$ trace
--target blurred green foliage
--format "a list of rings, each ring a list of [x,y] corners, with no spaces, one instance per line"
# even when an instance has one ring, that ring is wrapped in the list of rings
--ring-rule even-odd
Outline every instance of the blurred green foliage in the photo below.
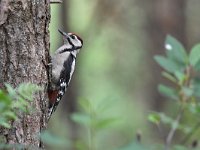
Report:
[[[96,150],[97,148],[97,143],[96,143],[98,136],[99,133],[103,130],[111,128],[111,127],[120,119],[115,117],[110,113],[108,113],[111,106],[114,102],[108,100],[101,103],[97,105],[96,106],[95,101],[84,99],[80,99],[79,102],[79,106],[81,110],[81,112],[77,112],[71,115],[72,120],[85,127],[88,132],[88,135],[86,131],[84,135],[85,136],[80,140],[78,141],[77,146],[76,144],[77,149],[81,149]],[[84,147],[79,147],[80,143],[83,143],[81,144],[86,146]],[[87,138],[89,139],[86,138],[86,142],[84,137],[89,137]]]
[[[54,149],[59,149],[57,148],[61,149],[64,149],[69,148],[70,142],[65,139],[65,138],[58,136],[55,135],[46,130],[42,132],[41,133],[39,136],[39,137],[44,144],[49,146],[50,147]]]
[[[76,69],[69,88],[73,88],[74,84],[78,83],[77,88],[75,85],[76,91],[76,97],[81,97],[90,101],[93,106],[94,104],[96,113],[104,119],[103,116],[120,118],[115,125],[98,131],[98,135],[96,140],[96,144],[99,149],[112,149],[129,142],[135,140],[135,136],[138,129],[144,132],[149,132],[145,116],[147,112],[143,103],[143,95],[137,94],[141,89],[145,80],[141,82],[138,80],[138,76],[142,75],[144,77],[148,75],[143,73],[144,72],[146,65],[139,60],[145,59],[143,48],[140,44],[142,36],[141,33],[131,27],[141,28],[140,22],[134,22],[127,28],[132,29],[130,33],[125,27],[123,31],[118,24],[115,25],[111,23],[109,19],[104,19],[101,24],[96,16],[98,12],[97,10],[97,1],[90,1],[84,0],[82,1],[74,0],[68,2],[67,8],[68,8],[67,15],[69,18],[61,19],[69,25],[69,28],[63,30],[67,32],[74,32],[83,37],[84,45],[77,58]],[[57,30],[60,26],[61,16],[61,6],[52,5],[50,32],[51,36],[51,50],[52,52],[61,45],[62,40]],[[66,117],[59,118],[59,109],[55,113],[51,122],[51,128],[53,133],[63,136],[64,133],[67,139],[71,132],[68,122],[62,122]],[[102,107],[103,104],[107,104],[112,101],[111,105],[108,105],[106,110],[103,114],[96,107]],[[131,17],[135,17],[135,10],[125,12]],[[78,136],[82,137],[86,134],[81,127]],[[57,130],[57,126],[58,126],[64,130]],[[84,119],[79,116],[75,116],[84,121]],[[68,100],[73,101],[76,99],[69,99]],[[135,35],[135,38],[129,35]],[[96,117],[97,121],[99,119],[97,115]],[[123,5],[123,1],[119,3]],[[81,146],[84,143],[80,143]]]
[[[33,93],[37,92],[38,91],[42,89],[38,86],[34,84],[28,83],[23,83],[18,86],[18,87],[14,89],[13,87],[8,84],[5,84],[6,90],[6,92],[1,89],[0,90],[0,126],[2,126],[6,128],[11,128],[10,123],[11,120],[16,120],[17,118],[17,114],[22,111],[27,113],[32,109],[29,104],[29,102],[33,100]]]
[[[200,78],[199,76],[199,72],[200,52],[200,48],[199,44],[195,45],[191,50],[188,55],[185,49],[181,43],[171,36],[167,36],[165,44],[166,52],[166,57],[162,56],[156,56],[154,57],[156,61],[164,70],[163,75],[167,80],[172,82],[174,86],[168,86],[161,84],[157,87],[159,91],[170,99],[173,99],[178,111],[175,117],[171,117],[162,112],[157,114],[156,112],[152,113],[148,116],[148,120],[155,124],[159,127],[160,131],[162,124],[166,124],[170,126],[169,133],[164,142],[167,150],[171,146],[176,130],[183,131],[183,138],[180,137],[180,139],[182,146],[177,147],[174,149],[187,149],[183,145],[187,146],[187,143],[196,131],[200,128],[199,121],[200,112],[199,109],[200,104],[199,99],[199,94],[200,82],[198,82]],[[183,117],[185,113],[190,114],[197,119],[192,120],[192,124],[190,125],[186,122],[181,122],[181,118]]]
[[[43,89],[42,88],[34,84],[30,83],[21,83],[18,87],[14,88],[10,85],[9,84],[5,84],[5,88],[4,90],[0,89],[0,127],[8,128],[12,128],[11,123],[13,121],[17,120],[18,118],[18,114],[21,113],[30,113],[33,109],[30,105],[30,103],[33,99],[34,93],[39,91]],[[20,144],[5,144],[3,140],[1,139],[1,135],[0,137],[0,149],[23,149],[28,146],[30,149],[31,147],[31,146]]]
[[[70,131],[69,121],[61,108],[57,110],[51,121],[51,129],[57,136],[61,135],[76,142],[70,142],[70,146],[80,150],[86,149],[90,146],[89,142],[91,131],[90,129],[95,130],[95,148],[109,150],[120,148],[137,150],[148,147],[156,150],[164,149],[165,145],[163,140],[152,127],[146,119],[152,107],[152,98],[149,93],[157,90],[150,85],[146,87],[151,81],[153,77],[152,72],[160,73],[157,67],[149,68],[152,64],[149,63],[152,58],[151,54],[156,51],[147,46],[151,45],[146,38],[145,27],[150,23],[145,21],[150,18],[144,18],[144,12],[136,1],[129,0],[123,1],[100,1],[92,0],[69,0],[65,8],[67,9],[67,18],[62,18],[61,6],[52,6],[52,14],[50,30],[51,36],[51,51],[53,52],[61,43],[60,34],[56,31],[64,21],[68,25],[67,29],[62,29],[68,32],[74,32],[84,39],[84,46],[77,58],[76,69],[69,88],[75,89],[78,104],[78,111],[71,116],[72,120],[79,124],[77,131]],[[172,36],[167,36],[165,44],[166,50],[166,56],[161,55],[155,56],[155,60],[164,68],[162,74],[167,80],[168,84],[159,84],[158,90],[169,99],[173,99],[175,101],[170,101],[163,107],[157,109],[167,109],[169,112],[154,112],[149,115],[149,120],[159,126],[162,124],[164,129],[162,137],[166,135],[170,127],[177,128],[177,137],[191,133],[193,130],[193,125],[197,118],[191,114],[198,112],[196,101],[193,101],[182,117],[183,122],[176,124],[174,115],[180,102],[180,91],[191,98],[193,94],[191,87],[183,86],[188,79],[185,73],[185,69],[192,64],[193,59],[191,55],[197,54],[188,54],[182,44]],[[98,122],[108,118],[117,118],[117,121],[109,121],[109,125],[104,128],[98,128]],[[195,87],[195,96],[199,93],[198,79],[190,80]],[[176,137],[173,143],[175,143],[170,149],[179,150],[184,150],[185,146],[176,145]],[[138,142],[136,136],[138,131],[141,131],[142,143]],[[106,111],[100,111],[98,107],[101,107],[105,104]],[[84,100],[88,107],[81,104]],[[70,132],[74,132],[77,139],[74,140],[74,134]],[[75,99],[67,99],[74,102]],[[196,69],[200,65],[196,64]],[[160,53],[163,53],[161,48]]]

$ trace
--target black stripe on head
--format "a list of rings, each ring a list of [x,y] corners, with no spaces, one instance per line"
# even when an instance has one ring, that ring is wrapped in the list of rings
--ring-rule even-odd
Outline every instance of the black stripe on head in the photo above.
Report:
[[[78,35],[77,38],[81,41],[81,45],[83,45],[83,41]]]
[[[70,33],[71,35],[69,36],[73,39],[74,39],[73,36],[76,36],[78,40],[80,40],[81,41],[81,45],[83,45],[83,40],[79,37],[81,36],[79,36],[75,33]]]
[[[69,37],[67,37],[68,42],[72,47],[71,51],[73,51],[73,49],[75,46],[71,41]]]

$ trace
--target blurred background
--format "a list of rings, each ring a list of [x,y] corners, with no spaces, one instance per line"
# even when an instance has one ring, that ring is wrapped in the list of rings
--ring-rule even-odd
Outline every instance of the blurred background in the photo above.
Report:
[[[58,107],[56,113],[51,117],[49,129],[52,133],[66,140],[70,149],[87,149],[87,142],[91,143],[89,136],[90,127],[75,122],[72,116],[75,113],[83,111],[82,106],[79,101],[88,101],[94,114],[99,117],[110,118],[115,118],[115,122],[97,131],[93,136],[96,149],[103,150],[109,150],[119,148],[141,138],[141,142],[146,143],[160,143],[161,139],[158,134],[157,130],[147,119],[148,114],[153,111],[164,111],[172,114],[174,109],[170,101],[166,101],[166,98],[159,94],[157,88],[157,84],[166,82],[161,75],[162,69],[157,65],[153,58],[154,54],[165,54],[164,43],[166,35],[170,34],[176,38],[189,50],[192,46],[200,41],[200,19],[199,15],[200,11],[200,0],[115,0],[63,0],[63,4],[51,4],[50,42],[51,54],[62,44],[62,38],[57,29],[61,29],[67,32],[73,32],[83,37],[84,45],[78,56],[76,64],[76,69],[66,96]]]

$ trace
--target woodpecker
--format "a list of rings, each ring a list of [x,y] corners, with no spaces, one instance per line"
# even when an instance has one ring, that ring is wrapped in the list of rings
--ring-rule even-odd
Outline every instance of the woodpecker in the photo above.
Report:
[[[51,56],[51,65],[50,63],[51,69],[51,75],[52,73],[51,80],[51,87],[48,91],[49,101],[49,105],[48,114],[47,118],[50,119],[51,115],[55,111],[57,106],[65,93],[72,77],[75,67],[75,65],[76,57],[83,45],[83,40],[77,35],[73,33],[66,33],[60,30],[58,30],[61,34],[63,37],[64,44],[56,50],[53,56]]]

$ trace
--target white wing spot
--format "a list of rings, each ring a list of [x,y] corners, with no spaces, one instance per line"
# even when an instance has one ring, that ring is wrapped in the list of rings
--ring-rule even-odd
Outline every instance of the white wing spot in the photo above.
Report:
[[[63,91],[59,91],[59,94],[63,95],[64,94]]]
[[[56,102],[59,102],[61,100],[60,97],[56,99]]]
[[[66,85],[66,82],[62,82],[60,86],[63,87],[67,86]]]

